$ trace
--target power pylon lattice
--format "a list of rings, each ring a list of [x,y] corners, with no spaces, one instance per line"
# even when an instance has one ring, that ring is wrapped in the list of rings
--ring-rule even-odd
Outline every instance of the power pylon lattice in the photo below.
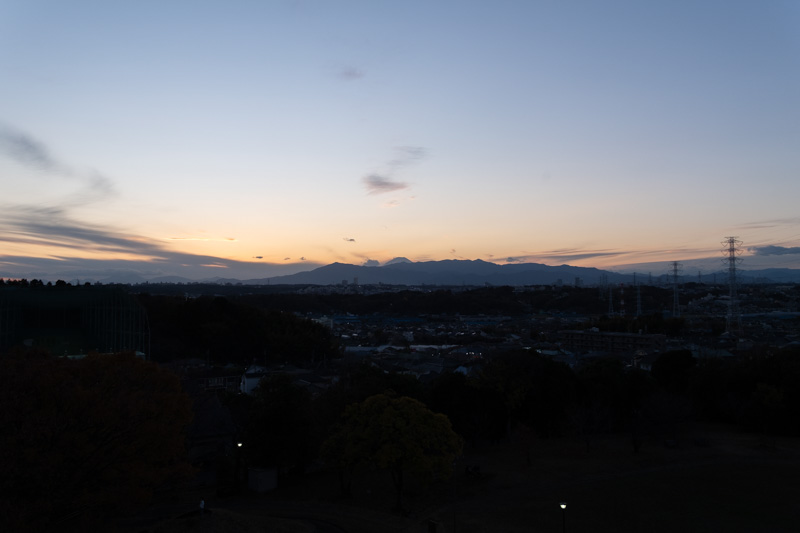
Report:
[[[609,295],[608,297],[609,299],[608,316],[614,316],[613,297],[613,286],[609,284]]]
[[[637,303],[636,316],[642,316],[642,307],[641,294],[640,287],[638,284],[636,287]]]
[[[673,299],[673,305],[672,314],[673,318],[677,318],[679,315],[679,291],[678,289],[679,283],[678,283],[680,271],[682,264],[676,261],[671,263],[672,271]]]
[[[741,333],[741,315],[740,315],[737,289],[738,285],[737,266],[742,260],[739,256],[742,252],[741,247],[742,241],[738,240],[736,236],[729,236],[722,242],[723,248],[722,253],[726,256],[723,261],[727,263],[728,271],[729,301],[726,319],[726,329],[728,334],[732,336],[739,336]]]

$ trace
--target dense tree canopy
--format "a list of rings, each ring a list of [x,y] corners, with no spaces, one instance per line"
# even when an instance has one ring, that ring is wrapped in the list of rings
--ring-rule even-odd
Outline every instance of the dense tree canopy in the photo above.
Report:
[[[261,364],[289,362],[295,364],[317,362],[336,354],[336,348],[329,331],[324,326],[288,312],[259,308],[252,299],[217,297],[204,297],[189,299],[172,296],[154,296],[143,294],[138,296],[148,313],[152,337],[152,355],[155,360],[164,361],[180,358],[197,357],[217,362],[234,362],[247,365],[256,360]]]
[[[4,518],[3,529],[34,531],[46,529],[95,528],[111,517],[117,517],[148,501],[154,488],[168,479],[189,472],[184,457],[184,430],[191,420],[190,403],[174,375],[129,354],[109,355],[91,355],[81,360],[70,360],[30,354],[11,356],[0,360],[0,512]]]
[[[451,474],[454,459],[461,453],[462,441],[453,430],[446,416],[432,412],[420,401],[407,397],[399,397],[388,394],[377,394],[360,403],[351,405],[345,412],[341,428],[326,441],[323,447],[323,457],[330,463],[345,469],[352,468],[363,463],[368,463],[390,472],[397,492],[397,509],[401,509],[405,473],[410,473],[425,481]]]
[[[250,464],[261,466],[302,469],[304,465],[313,459],[313,455],[316,451],[313,440],[314,425],[312,419],[312,406],[310,394],[303,388],[292,383],[291,376],[277,374],[272,376],[264,377],[254,391],[250,409],[250,414],[245,439],[245,451]]]
[[[478,381],[479,385],[501,394],[505,401],[510,424],[524,423],[542,437],[551,437],[562,433],[567,423],[567,412],[570,406],[575,400],[575,375],[567,365],[528,351],[513,351],[501,355],[486,365]]]

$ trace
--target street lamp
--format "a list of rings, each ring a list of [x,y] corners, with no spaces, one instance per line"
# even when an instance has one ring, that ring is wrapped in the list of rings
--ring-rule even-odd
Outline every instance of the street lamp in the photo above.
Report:
[[[234,490],[237,495],[240,491],[240,476],[241,450],[243,444],[241,441],[237,441],[236,444],[235,462],[234,483]]]
[[[563,533],[566,533],[566,524],[565,511],[567,506],[566,502],[561,502],[559,505],[562,511],[562,529]]]

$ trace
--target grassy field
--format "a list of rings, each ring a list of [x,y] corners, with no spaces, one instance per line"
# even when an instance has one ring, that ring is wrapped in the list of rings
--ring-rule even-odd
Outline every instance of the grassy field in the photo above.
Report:
[[[659,440],[646,441],[640,453],[634,455],[626,436],[596,438],[588,453],[584,442],[576,439],[558,439],[534,442],[529,466],[523,449],[514,442],[465,450],[453,479],[426,487],[410,485],[405,498],[406,515],[391,512],[395,497],[388,473],[364,471],[354,482],[352,498],[340,499],[336,477],[328,473],[314,474],[266,495],[253,495],[209,503],[230,513],[231,528],[205,529],[195,520],[190,528],[176,520],[160,524],[154,533],[249,531],[303,532],[315,530],[302,516],[338,525],[348,533],[387,532],[427,532],[432,520],[438,532],[561,532],[566,517],[566,532],[779,532],[800,531],[800,440],[778,439],[765,443],[758,436],[738,434],[722,428],[705,428],[689,431],[669,447]],[[281,520],[272,524],[256,522],[243,528],[241,519]],[[479,476],[465,474],[466,465],[481,467]],[[562,501],[568,503],[564,517],[558,504]]]

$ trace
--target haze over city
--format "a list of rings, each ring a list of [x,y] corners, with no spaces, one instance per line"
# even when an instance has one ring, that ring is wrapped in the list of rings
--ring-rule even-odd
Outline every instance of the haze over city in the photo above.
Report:
[[[800,3],[791,0],[670,2],[612,1],[388,2],[321,1],[129,2],[1,0],[0,9],[0,177],[0,277],[30,277],[57,272],[85,278],[126,270],[146,276],[260,278],[302,271],[333,262],[376,266],[401,255],[411,260],[480,259],[501,264],[523,262],[622,269],[635,265],[719,260],[724,237],[738,236],[747,268],[800,268]]]

